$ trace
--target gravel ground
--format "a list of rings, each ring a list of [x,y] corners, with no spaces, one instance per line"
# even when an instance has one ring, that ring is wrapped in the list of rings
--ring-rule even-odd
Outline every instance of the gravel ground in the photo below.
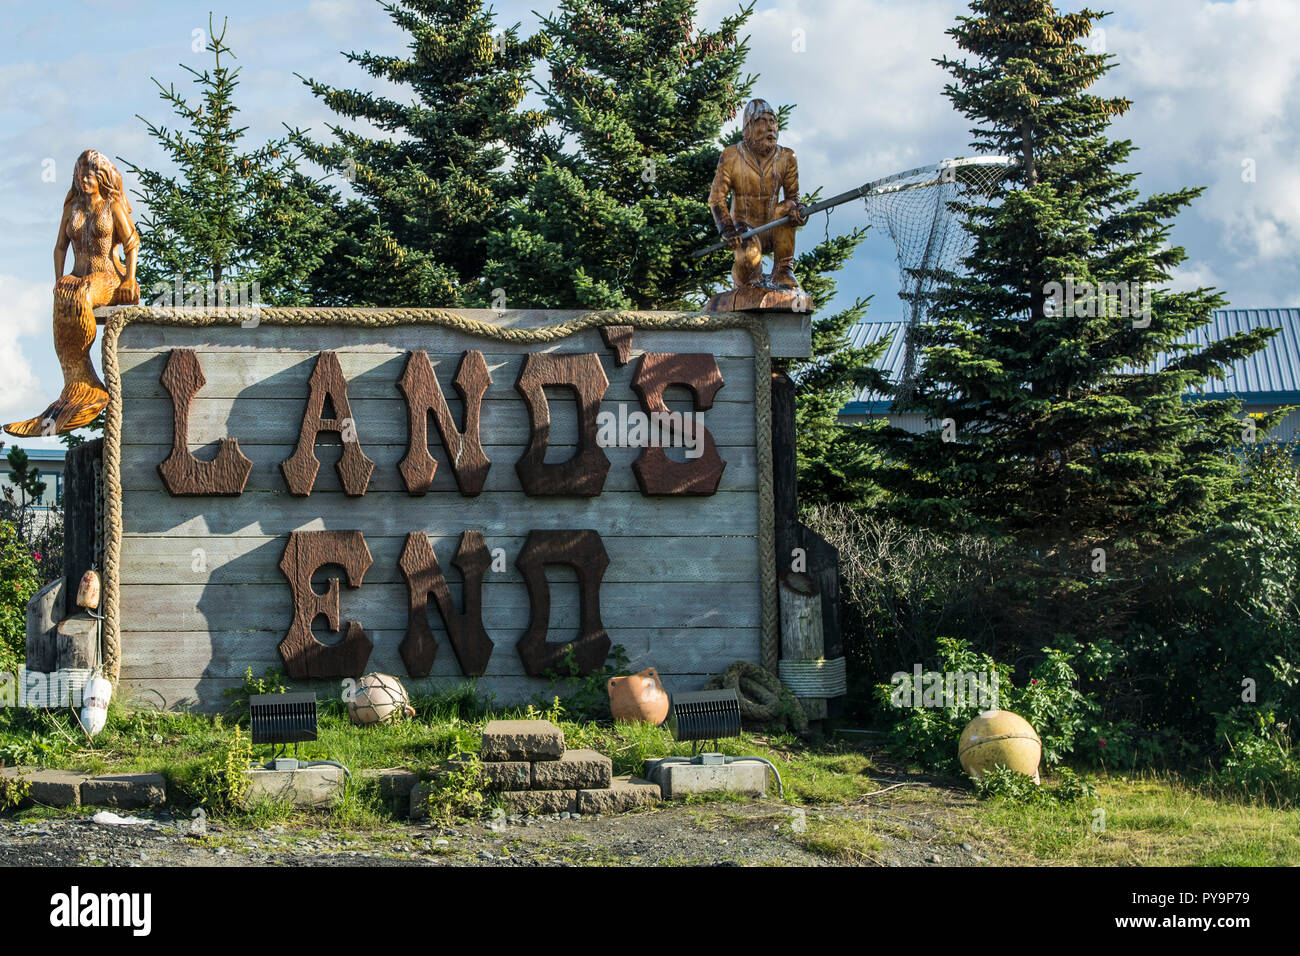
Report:
[[[515,818],[453,826],[408,825],[361,831],[318,829],[322,819],[304,815],[287,824],[258,829],[241,829],[208,821],[200,834],[190,820],[164,812],[135,814],[145,823],[128,827],[92,823],[89,813],[28,821],[0,818],[0,866],[345,866],[734,865],[821,866],[848,863],[888,866],[984,865],[998,862],[996,849],[966,842],[943,805],[924,809],[906,799],[866,805],[797,809],[768,800],[673,806],[616,816]],[[810,838],[847,821],[866,824],[880,845],[843,856],[818,847]]]

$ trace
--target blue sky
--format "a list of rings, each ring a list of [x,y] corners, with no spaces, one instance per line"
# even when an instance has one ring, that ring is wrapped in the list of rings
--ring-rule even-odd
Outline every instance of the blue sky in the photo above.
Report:
[[[151,77],[183,89],[193,86],[181,63],[202,69],[210,58],[202,47],[210,11],[230,21],[227,38],[242,68],[238,102],[251,144],[282,133],[282,123],[321,130],[331,118],[294,75],[298,72],[332,84],[365,86],[373,82],[343,58],[341,50],[403,53],[404,39],[374,0],[231,0],[222,4],[153,0],[34,3],[0,0],[0,373],[0,421],[34,415],[56,396],[62,383],[50,340],[52,252],[61,204],[77,153],[88,147],[150,167],[164,162],[136,114],[171,124]],[[1215,285],[1238,306],[1300,306],[1300,167],[1300,4],[1293,0],[1115,0],[1103,5],[1116,11],[1093,42],[1119,58],[1100,91],[1135,99],[1135,109],[1112,128],[1140,147],[1133,160],[1144,193],[1203,184],[1208,192],[1178,220],[1173,237],[1190,255],[1174,286]],[[750,71],[760,75],[755,93],[775,102],[798,104],[783,142],[797,150],[804,190],[822,185],[829,194],[902,169],[969,152],[966,125],[940,94],[946,76],[930,60],[954,49],[945,31],[966,6],[957,0],[759,0],[750,23]],[[842,295],[874,295],[873,316],[890,319],[900,314],[892,246],[882,233],[869,239],[842,275]],[[544,3],[497,0],[498,21],[535,29]],[[733,0],[701,0],[700,20],[710,25],[737,6]],[[859,207],[837,211],[829,226],[839,231],[863,220]],[[808,228],[821,234],[826,224],[820,216]]]

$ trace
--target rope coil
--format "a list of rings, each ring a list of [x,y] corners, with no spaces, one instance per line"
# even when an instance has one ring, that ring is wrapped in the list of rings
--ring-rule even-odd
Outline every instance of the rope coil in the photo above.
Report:
[[[116,309],[106,318],[102,343],[102,363],[110,401],[105,419],[104,448],[105,547],[104,552],[104,666],[114,685],[121,675],[119,583],[123,512],[121,496],[122,377],[117,354],[118,338],[131,322],[193,327],[240,325],[251,319],[257,324],[296,326],[343,325],[366,330],[406,324],[432,325],[498,341],[525,344],[553,342],[599,326],[627,326],[644,330],[747,330],[753,339],[755,378],[755,418],[759,492],[758,532],[761,603],[760,654],[763,668],[774,673],[778,667],[779,647],[772,460],[770,335],[762,318],[744,313],[679,313],[614,310],[591,311],[554,325],[533,327],[503,327],[445,309],[421,308],[376,309],[267,307],[240,309],[160,308],[133,306]]]

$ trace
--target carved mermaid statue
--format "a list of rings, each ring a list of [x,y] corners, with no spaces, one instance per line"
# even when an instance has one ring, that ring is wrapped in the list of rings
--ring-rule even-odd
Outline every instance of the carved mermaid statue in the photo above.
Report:
[[[53,325],[55,347],[65,380],[61,396],[37,417],[3,426],[12,436],[62,435],[90,423],[107,405],[110,397],[91,362],[89,353],[97,332],[93,310],[100,306],[139,303],[140,294],[135,274],[139,238],[118,170],[104,155],[93,149],[81,153],[75,165],[72,185],[65,199],[54,254],[55,274]],[[74,261],[71,275],[63,276],[68,245],[73,247]],[[118,245],[125,252],[125,262],[116,252]]]

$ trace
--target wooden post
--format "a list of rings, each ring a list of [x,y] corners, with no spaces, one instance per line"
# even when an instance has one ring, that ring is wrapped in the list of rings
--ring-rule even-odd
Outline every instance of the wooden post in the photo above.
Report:
[[[92,670],[97,660],[98,622],[88,614],[82,613],[70,616],[57,625],[56,640],[56,670]]]
[[[832,659],[844,656],[839,608],[840,580],[839,557],[837,549],[798,520],[798,509],[795,422],[795,388],[791,379],[781,371],[772,374],[773,477],[775,532],[778,576],[782,578],[791,570],[795,548],[803,549],[806,571],[816,582],[822,622],[821,630],[822,652],[816,656]],[[842,711],[842,698],[833,698],[822,704],[831,717]],[[780,588],[783,610],[787,596],[785,588]],[[783,658],[786,624],[782,618]]]
[[[29,671],[47,673],[55,670],[56,656],[56,628],[65,615],[64,598],[65,582],[61,578],[48,584],[29,600],[26,613],[27,624],[26,633],[25,667]]]
[[[101,533],[97,523],[95,464],[102,460],[103,439],[94,439],[69,450],[65,462],[64,491],[64,549],[65,585],[63,589],[64,615],[72,615],[80,611],[75,602],[81,576],[95,563],[96,545]]]
[[[778,576],[791,569],[792,551],[798,544],[798,526],[794,383],[782,372],[773,372],[771,384],[773,482],[776,559]]]
[[[824,645],[821,595],[817,580],[807,573],[787,572],[780,575],[780,608],[782,661],[815,661],[824,659]],[[824,720],[827,715],[827,703],[825,698],[798,697],[809,720]]]

